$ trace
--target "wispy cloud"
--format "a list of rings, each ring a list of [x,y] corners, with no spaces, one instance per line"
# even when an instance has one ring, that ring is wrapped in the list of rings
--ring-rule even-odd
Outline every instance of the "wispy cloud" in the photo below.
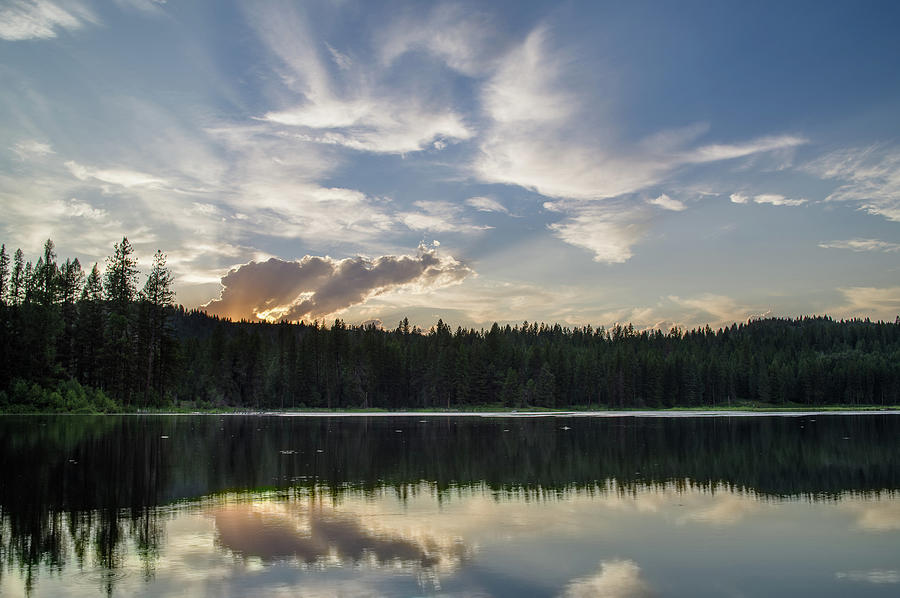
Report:
[[[875,584],[879,585],[886,584],[896,584],[900,583],[900,571],[889,569],[875,569],[871,570],[859,571],[837,572],[835,575],[835,579]]]
[[[409,93],[393,85],[381,82],[379,70],[370,64],[358,64],[325,43],[317,45],[305,17],[293,5],[281,4],[275,9],[272,4],[254,12],[253,21],[262,40],[278,59],[283,70],[282,79],[292,91],[294,98],[286,97],[285,101],[294,104],[286,108],[268,111],[259,117],[261,121],[292,128],[299,139],[317,143],[342,146],[356,150],[377,153],[402,154],[440,146],[448,141],[468,139],[474,134],[454,110],[434,100],[426,100],[422,94]],[[322,57],[322,50],[327,50],[337,67],[336,73]]]
[[[844,303],[834,308],[831,312],[846,317],[866,317],[888,321],[893,321],[900,313],[900,286],[886,287],[860,287],[844,287],[837,289],[844,295]]]
[[[679,200],[671,198],[666,194],[662,194],[654,199],[648,200],[650,204],[658,206],[665,210],[676,211],[682,211],[686,209],[685,204]]]
[[[463,215],[461,207],[453,203],[445,201],[417,201],[412,204],[419,210],[412,212],[401,212],[398,217],[409,229],[434,232],[475,232],[487,230],[492,227],[481,225],[476,225]]]
[[[486,212],[508,213],[508,209],[498,201],[489,197],[477,196],[468,198],[465,203],[479,211]]]
[[[78,30],[86,24],[94,24],[98,22],[96,17],[85,5],[75,0],[61,1],[41,0],[12,0],[0,9],[0,39],[12,41],[55,38],[60,30]]]
[[[804,165],[801,169],[827,180],[835,180],[839,185],[825,200],[857,203],[860,209],[870,213],[880,215],[892,221],[900,221],[900,147],[877,144],[866,147],[845,149],[827,154]]]
[[[761,194],[754,197],[754,202],[758,204],[769,204],[775,206],[780,206],[797,207],[807,203],[807,199],[791,199],[779,194]]]
[[[55,153],[51,145],[47,143],[40,142],[35,140],[27,140],[16,143],[9,149],[14,153],[23,161],[37,158],[39,159],[51,155]]]
[[[793,199],[785,197],[784,195],[771,193],[760,194],[753,196],[749,196],[741,192],[735,192],[730,195],[730,202],[738,204],[746,204],[751,202],[759,204],[766,204],[776,206],[797,207],[808,203],[808,200],[803,198]]]
[[[123,8],[135,10],[151,15],[157,15],[162,14],[163,6],[167,4],[167,0],[115,0],[116,4]]]
[[[748,156],[759,153],[792,148],[808,143],[807,139],[801,136],[793,135],[780,135],[763,137],[746,142],[731,144],[713,144],[702,146],[684,153],[681,159],[684,163],[702,163],[734,159]]]
[[[353,60],[347,55],[342,53],[326,42],[326,46],[334,62],[340,69],[345,70],[349,69],[353,65]]]
[[[725,295],[710,293],[705,293],[699,295],[684,297],[671,295],[666,298],[683,309],[680,315],[683,321],[695,324],[708,324],[714,327],[728,325],[734,322],[745,321],[753,317],[759,317],[768,315],[768,311],[740,303],[733,298]]]
[[[544,208],[550,211],[565,213],[564,219],[548,226],[561,239],[567,243],[593,252],[595,261],[609,263],[623,263],[633,256],[632,248],[643,236],[648,228],[649,218],[644,209],[621,204],[565,201],[544,202]]]
[[[480,138],[480,154],[473,163],[473,171],[482,181],[522,186],[553,198],[584,199],[612,198],[639,191],[663,181],[684,167],[746,157],[768,152],[789,150],[808,142],[805,138],[795,135],[766,136],[740,142],[696,145],[697,139],[709,130],[705,124],[660,131],[636,142],[623,139],[616,135],[615,118],[595,101],[588,105],[567,83],[573,79],[573,60],[563,50],[553,49],[548,28],[538,27],[519,46],[515,47],[499,60],[496,69],[483,86],[482,102],[491,124]]]
[[[433,56],[458,72],[471,76],[477,76],[491,68],[497,52],[498,38],[498,29],[491,21],[491,17],[467,7],[450,3],[444,3],[434,6],[426,15],[400,14],[387,26],[375,33],[381,66],[390,67],[397,59],[410,52],[424,52]]]
[[[896,243],[888,242],[877,239],[850,239],[848,240],[839,240],[819,243],[818,246],[822,248],[833,249],[845,249],[857,252],[882,252],[889,253],[900,252],[900,244]]]
[[[153,187],[157,188],[167,185],[167,180],[145,173],[122,168],[104,169],[98,169],[85,166],[74,161],[67,161],[65,164],[74,177],[82,181],[93,179],[101,182],[126,188],[137,187]]]
[[[221,281],[223,287],[220,298],[207,303],[204,307],[210,313],[234,318],[259,318],[271,320],[298,320],[324,317],[364,302],[369,298],[406,285],[427,288],[435,288],[460,282],[473,273],[471,268],[449,256],[440,255],[435,248],[420,246],[416,256],[384,256],[374,259],[360,257],[337,260],[327,257],[307,256],[297,261],[286,261],[274,258],[264,262],[251,262],[230,271]]]

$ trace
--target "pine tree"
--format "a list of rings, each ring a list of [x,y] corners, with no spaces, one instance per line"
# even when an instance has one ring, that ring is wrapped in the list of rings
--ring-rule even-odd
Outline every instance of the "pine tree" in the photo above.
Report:
[[[82,382],[94,386],[103,386],[101,376],[100,361],[103,350],[105,321],[103,299],[102,280],[98,266],[95,262],[83,286],[78,304],[78,315],[75,333],[77,348],[77,372]]]
[[[24,279],[25,277],[24,257],[21,249],[17,249],[14,255],[13,266],[10,278],[9,291],[9,303],[12,305],[19,305],[24,301],[25,283]]]
[[[104,291],[111,311],[118,314],[126,314],[137,294],[137,279],[138,273],[137,260],[134,256],[134,250],[127,238],[123,237],[121,243],[114,244],[114,255],[107,258],[104,276]]]
[[[175,294],[171,287],[174,278],[166,265],[166,256],[159,249],[154,256],[152,267],[140,296],[144,306],[145,315],[143,325],[144,335],[143,350],[146,360],[145,392],[156,391],[158,396],[162,394],[162,375],[170,352],[166,350],[173,344],[168,324],[168,310],[173,307]]]
[[[48,238],[44,245],[43,257],[39,259],[37,267],[35,268],[34,275],[36,279],[34,286],[36,290],[38,302],[45,307],[49,307],[57,303],[59,282],[59,270],[56,263],[56,257],[55,246],[52,240]]]
[[[128,404],[135,385],[134,371],[135,367],[135,316],[133,306],[137,293],[136,289],[138,270],[133,248],[125,236],[121,242],[114,244],[114,255],[107,258],[104,276],[104,291],[109,312],[106,324],[106,335],[104,341],[104,361],[106,373],[104,378],[109,384],[114,396]]]
[[[10,260],[5,248],[5,243],[0,246],[0,304],[5,305],[9,303],[9,280]]]
[[[78,312],[77,314],[76,302],[83,286],[85,277],[77,258],[73,260],[67,259],[59,270],[58,285],[58,297],[62,314],[62,331],[59,344],[59,360],[72,377],[76,374],[76,351],[75,328]]]
[[[23,276],[23,294],[24,296],[23,303],[29,303],[35,301],[36,291],[36,283],[35,268],[29,259],[25,264]],[[42,265],[42,259],[39,259],[39,265]]]

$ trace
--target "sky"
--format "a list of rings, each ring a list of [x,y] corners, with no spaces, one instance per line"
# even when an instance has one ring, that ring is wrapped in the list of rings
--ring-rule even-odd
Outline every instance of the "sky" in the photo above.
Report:
[[[157,248],[167,254],[179,303],[231,318],[380,322],[392,329],[403,316],[426,330],[440,318],[455,328],[538,321],[574,326],[632,322],[638,329],[724,325],[762,316],[828,315],[893,320],[900,312],[900,4],[894,2],[394,2],[310,1],[0,0],[0,241],[36,260],[45,239],[53,238],[59,255],[102,266],[114,243],[127,235],[145,272]]]

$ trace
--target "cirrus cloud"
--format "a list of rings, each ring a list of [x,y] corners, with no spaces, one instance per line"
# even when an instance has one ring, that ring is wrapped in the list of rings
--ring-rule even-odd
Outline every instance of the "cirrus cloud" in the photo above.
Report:
[[[48,0],[14,0],[0,10],[0,39],[14,41],[55,38],[60,30],[78,30],[86,23],[96,23],[97,20],[93,13],[80,3],[75,1],[65,2],[52,2]]]

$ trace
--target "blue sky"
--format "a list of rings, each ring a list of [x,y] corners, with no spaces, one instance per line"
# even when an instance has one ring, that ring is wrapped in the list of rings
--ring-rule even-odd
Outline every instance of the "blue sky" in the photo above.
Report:
[[[0,3],[0,233],[5,243],[35,258],[45,238],[55,239],[61,256],[100,263],[123,234],[133,241],[144,266],[157,247],[168,254],[180,302],[232,317],[397,321],[405,315],[424,328],[441,318],[466,327],[521,320],[600,325],[631,321],[638,327],[719,325],[760,315],[825,314],[893,319],[900,313],[900,40],[900,6],[893,2],[660,2],[632,3],[225,2],[10,0]]]

